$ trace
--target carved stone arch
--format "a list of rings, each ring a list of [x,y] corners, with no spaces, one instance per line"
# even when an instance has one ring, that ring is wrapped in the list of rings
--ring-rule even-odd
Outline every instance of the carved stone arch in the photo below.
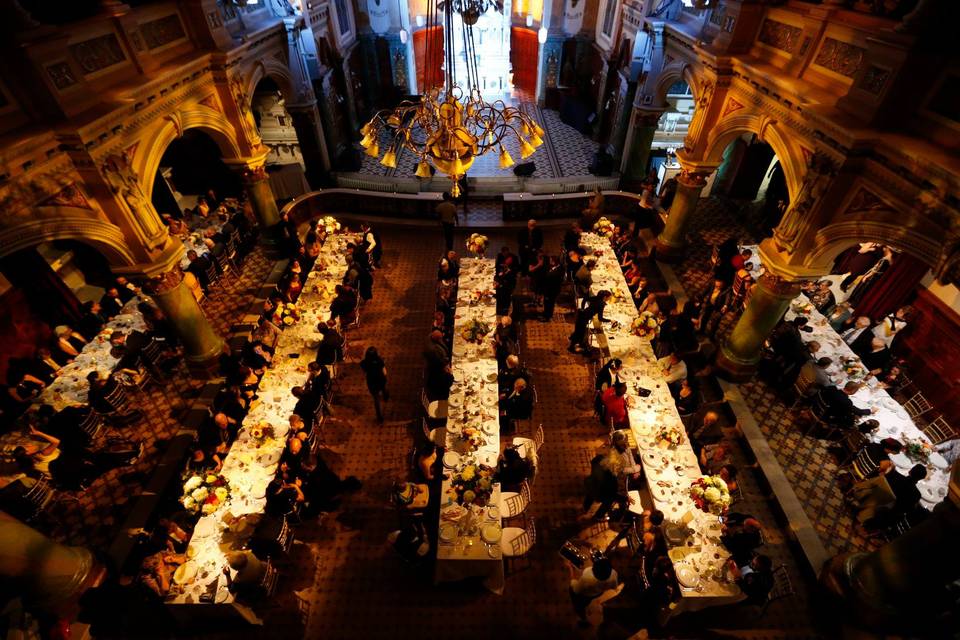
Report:
[[[252,100],[256,88],[260,81],[268,77],[277,84],[284,99],[289,104],[295,104],[299,102],[295,82],[289,67],[273,57],[267,57],[255,63],[246,81],[242,83],[247,99]]]
[[[207,108],[200,107],[178,112],[177,118],[164,118],[141,139],[141,143],[137,145],[137,154],[132,160],[132,165],[140,178],[141,185],[147,198],[151,198],[154,183],[153,179],[160,164],[162,157],[168,146],[184,132],[191,129],[200,129],[209,135],[218,146],[224,159],[236,159],[242,156],[237,133],[235,129],[221,112]]]
[[[656,82],[655,89],[654,98],[658,106],[666,106],[666,99],[669,88],[676,82],[680,80],[686,80],[691,87],[691,91],[694,91],[694,84],[690,84],[690,80],[694,79],[694,74],[689,71],[689,64],[682,60],[673,60],[664,66],[659,75]],[[695,99],[697,94],[694,92]]]
[[[904,219],[904,212],[886,211],[879,214],[850,216],[821,228],[816,234],[813,247],[804,258],[804,266],[813,269],[828,273],[835,258],[844,250],[861,242],[875,242],[886,245],[915,257],[932,268],[936,268],[944,240],[944,235],[914,219]]]
[[[54,219],[35,220],[0,230],[0,257],[47,242],[58,240],[75,240],[91,246],[101,253],[107,260],[111,267],[129,267],[136,264],[136,260],[126,243],[121,229],[115,225],[104,221],[90,218],[89,211],[82,210],[82,214],[69,214],[70,207],[59,207],[61,215]]]
[[[721,119],[709,132],[703,162],[708,163],[720,163],[724,151],[729,143],[744,133],[755,133],[773,149],[782,168],[791,202],[795,201],[800,192],[807,165],[803,151],[783,125],[764,114],[744,114],[738,113]]]

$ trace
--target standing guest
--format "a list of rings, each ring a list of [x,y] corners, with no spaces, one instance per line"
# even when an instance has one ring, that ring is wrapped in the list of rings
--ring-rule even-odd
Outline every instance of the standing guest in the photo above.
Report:
[[[629,421],[627,409],[627,396],[626,398],[627,385],[622,382],[618,382],[604,391],[601,395],[601,399],[604,409],[604,420],[605,424],[611,424],[614,429],[620,429],[629,427]]]
[[[91,339],[99,333],[107,320],[101,312],[101,307],[99,303],[95,301],[86,301],[81,307],[83,314],[78,323],[78,330],[85,336]]]
[[[658,360],[658,365],[661,369],[665,382],[670,385],[679,381],[687,378],[687,367],[685,363],[675,351],[667,356]]]
[[[541,317],[541,321],[548,322],[552,319],[557,299],[561,291],[564,277],[563,265],[557,257],[552,255],[547,258],[548,263],[544,275],[542,284],[543,300],[543,312]]]
[[[588,326],[595,316],[602,322],[608,321],[602,314],[611,295],[610,291],[600,290],[598,294],[584,299],[581,307],[577,312],[574,330],[569,337],[568,351],[574,353],[586,351],[587,347]]]
[[[366,351],[364,357],[360,364],[361,369],[364,373],[368,389],[373,399],[377,423],[383,423],[383,416],[381,406],[381,400],[386,401],[390,398],[387,389],[387,379],[385,363],[374,346],[369,346]]]
[[[832,282],[828,280],[822,280],[817,283],[816,288],[809,296],[810,301],[819,312],[825,315],[835,306],[836,300],[831,288]]]
[[[581,295],[589,295],[590,288],[593,283],[592,276],[592,272],[596,267],[596,260],[592,259],[588,259],[578,270],[575,275],[575,283],[581,292]]]
[[[521,268],[526,274],[538,250],[542,249],[544,241],[542,230],[537,227],[537,221],[533,219],[528,220],[526,228],[519,233],[517,238],[518,250],[520,254]]]
[[[669,178],[662,184],[658,195],[660,202],[660,206],[665,210],[669,210],[677,191],[678,181],[675,175]]]
[[[699,296],[700,313],[697,324],[701,333],[708,336],[711,340],[715,339],[717,330],[722,319],[729,307],[732,297],[732,290],[725,280],[716,278],[710,288]]]
[[[618,582],[617,574],[607,558],[603,557],[595,561],[592,566],[585,568],[579,577],[571,577],[569,590],[572,603],[579,620],[578,625],[585,627],[590,625],[585,615],[589,605],[606,591],[617,588]]]
[[[591,229],[599,217],[603,214],[604,206],[604,196],[598,185],[595,189],[586,209],[582,211],[579,224],[583,229]]]
[[[383,247],[379,235],[376,231],[372,229],[369,223],[364,222],[360,225],[362,237],[362,243],[369,257],[369,261],[374,269],[379,268],[381,263]]]
[[[105,317],[110,318],[120,313],[125,301],[121,298],[120,293],[117,287],[111,285],[105,292],[100,301],[100,305],[102,313]]]
[[[458,225],[458,218],[457,209],[448,192],[443,192],[441,203],[437,205],[436,211],[442,227],[445,241],[445,246],[448,251],[453,249],[454,228]]]
[[[873,329],[873,333],[875,337],[883,341],[885,345],[889,347],[898,333],[906,327],[912,314],[912,307],[905,306],[900,308],[893,314],[887,316],[876,325]]]
[[[853,247],[838,256],[838,261],[842,258],[846,264],[846,269],[848,273],[847,277],[841,282],[840,287],[842,291],[846,292],[858,277],[864,274],[879,261],[883,254],[880,244],[872,242],[865,242],[859,244],[854,253]]]
[[[528,265],[526,269],[530,279],[530,287],[537,303],[541,303],[543,295],[543,283],[548,262],[547,258],[541,248],[533,251]]]
[[[579,223],[574,223],[565,233],[563,240],[563,247],[566,252],[576,251],[582,254],[584,253],[581,247],[580,242],[582,233],[582,229]]]

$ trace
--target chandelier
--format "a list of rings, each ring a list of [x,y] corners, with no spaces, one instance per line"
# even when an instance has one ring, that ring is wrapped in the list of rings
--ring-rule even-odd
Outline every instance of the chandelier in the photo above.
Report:
[[[360,143],[368,156],[378,158],[383,166],[396,169],[398,153],[406,149],[418,158],[415,176],[423,178],[431,177],[430,165],[452,180],[451,196],[460,196],[459,180],[468,172],[476,157],[498,149],[500,169],[507,169],[515,163],[503,143],[511,137],[518,142],[521,158],[526,159],[542,144],[543,129],[520,108],[507,105],[501,99],[489,103],[482,98],[479,86],[473,27],[480,15],[493,6],[502,12],[501,0],[428,0],[427,40],[424,61],[426,86],[418,100],[404,100],[396,108],[379,111],[361,129],[362,139]],[[459,84],[455,76],[453,15],[455,11],[461,15],[466,65],[466,86]],[[438,48],[431,34],[442,24],[443,46]],[[442,86],[432,71],[445,61]],[[384,137],[390,138],[381,158],[380,140]]]

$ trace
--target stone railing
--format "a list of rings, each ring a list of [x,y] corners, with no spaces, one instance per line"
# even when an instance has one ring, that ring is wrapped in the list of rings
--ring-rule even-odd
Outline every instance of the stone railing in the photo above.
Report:
[[[435,209],[443,197],[441,193],[410,193],[384,192],[356,189],[333,188],[315,191],[299,196],[283,207],[282,213],[289,213],[295,222],[300,223],[327,215],[354,214],[393,218],[410,218],[431,219],[436,217]]]
[[[553,218],[577,218],[587,206],[594,194],[588,190],[576,193],[560,193],[539,195],[528,193],[507,193],[503,195],[503,218],[508,221],[513,220]],[[612,218],[632,218],[640,202],[640,196],[630,191],[602,191],[604,198],[604,208],[603,215]],[[655,223],[660,224],[658,216]],[[658,228],[653,232],[659,232]]]

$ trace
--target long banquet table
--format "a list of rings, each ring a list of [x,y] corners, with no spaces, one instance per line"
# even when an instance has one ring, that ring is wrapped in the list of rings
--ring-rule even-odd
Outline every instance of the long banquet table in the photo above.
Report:
[[[461,333],[473,319],[485,323],[492,331],[496,325],[496,312],[494,296],[494,261],[487,259],[462,259],[458,288],[458,299],[455,316],[451,365],[455,381],[449,396],[440,517],[441,538],[438,543],[435,582],[454,581],[473,576],[483,577],[486,588],[501,595],[504,588],[504,570],[499,544],[486,544],[479,534],[484,526],[501,527],[499,485],[494,484],[489,507],[473,509],[473,516],[454,517],[465,511],[452,500],[450,474],[457,468],[475,462],[494,467],[500,449],[498,404],[497,363],[489,335],[479,345],[467,341]],[[479,428],[486,443],[469,453],[460,435],[464,426]],[[479,529],[474,534],[462,533],[456,529],[464,517],[474,517]],[[449,536],[442,535],[445,527],[451,532]]]
[[[682,599],[671,606],[668,616],[739,601],[744,597],[738,586],[729,580],[725,567],[729,553],[720,542],[721,527],[718,516],[697,509],[689,494],[690,483],[702,476],[697,459],[687,437],[683,435],[683,442],[674,448],[663,448],[654,440],[660,426],[674,426],[684,435],[684,427],[649,340],[630,333],[632,322],[639,315],[614,252],[608,239],[593,233],[583,233],[581,243],[590,250],[597,262],[590,291],[595,294],[601,290],[613,291],[615,296],[607,305],[603,315],[612,322],[602,324],[601,346],[609,352],[609,357],[624,361],[620,376],[628,385],[628,411],[630,427],[636,442],[654,506],[665,514],[669,553],[680,582]],[[641,388],[650,390],[650,395],[643,399],[637,392]],[[686,534],[682,541],[678,533],[684,529]]]
[[[930,442],[916,425],[903,406],[892,397],[873,376],[867,376],[867,370],[858,357],[830,324],[826,317],[814,308],[805,295],[800,294],[791,304],[784,317],[789,321],[801,314],[808,318],[808,325],[813,331],[800,333],[805,342],[817,341],[821,346],[818,357],[828,356],[834,362],[827,371],[834,383],[841,388],[851,380],[862,384],[860,390],[851,397],[855,406],[862,409],[871,409],[872,413],[869,417],[877,420],[880,424],[878,430],[870,434],[871,440],[878,441],[887,438],[895,438],[905,445],[909,442]],[[928,509],[932,509],[947,496],[949,481],[949,464],[940,454],[932,452],[927,462],[927,477],[916,485],[921,495],[921,504]],[[917,463],[903,453],[891,457],[899,472],[905,474]],[[750,247],[754,252],[755,271],[762,273],[757,247]],[[847,368],[852,371],[855,363],[860,369],[851,375],[844,367],[844,363],[850,363]],[[842,276],[831,276],[832,281],[839,282]]]
[[[220,605],[231,605],[250,622],[259,622],[251,612],[236,602],[223,574],[226,563],[225,552],[243,548],[252,534],[256,521],[265,508],[267,486],[274,477],[286,442],[289,420],[297,400],[290,392],[292,387],[304,383],[308,365],[315,358],[315,348],[310,347],[318,339],[317,324],[329,318],[329,304],[334,296],[334,287],[341,282],[346,271],[346,243],[357,240],[356,234],[338,234],[328,237],[314,268],[308,275],[297,304],[302,318],[296,323],[286,327],[279,337],[272,366],[266,370],[259,383],[258,400],[254,401],[224,462],[221,473],[230,483],[230,496],[226,504],[213,513],[200,517],[188,546],[188,556],[193,566],[189,572],[197,577],[184,586],[182,592],[172,594],[167,600],[168,605],[190,605],[200,603],[202,595],[213,596],[213,602]],[[260,424],[272,425],[274,436],[259,443],[251,437],[251,428]]]

